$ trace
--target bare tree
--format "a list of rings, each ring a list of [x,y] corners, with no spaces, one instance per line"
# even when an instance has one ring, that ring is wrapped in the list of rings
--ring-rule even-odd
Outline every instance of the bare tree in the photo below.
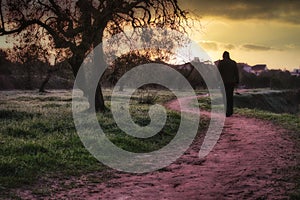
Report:
[[[37,43],[35,39],[38,37],[36,30],[34,26],[28,28],[28,31],[20,33],[20,37],[13,42],[14,46],[13,51],[11,51],[7,54],[10,61],[17,63],[22,64],[22,69],[23,75],[25,79],[24,85],[26,89],[31,89],[33,88],[32,81],[35,74],[34,70],[35,70],[37,66],[33,66],[38,64],[45,63],[45,64],[49,63],[49,52],[40,44],[42,43]]]
[[[18,34],[32,26],[38,26],[44,37],[48,38],[54,49],[65,49],[68,61],[72,68],[75,77],[86,56],[92,48],[101,43],[106,32],[112,35],[123,31],[125,27],[130,26],[134,28],[150,26],[163,27],[169,27],[173,29],[182,30],[185,28],[186,16],[187,13],[179,7],[177,0],[8,0],[0,0],[0,35],[5,35]],[[105,107],[100,84],[99,84],[96,91],[95,100],[95,109],[98,111],[104,111]]]

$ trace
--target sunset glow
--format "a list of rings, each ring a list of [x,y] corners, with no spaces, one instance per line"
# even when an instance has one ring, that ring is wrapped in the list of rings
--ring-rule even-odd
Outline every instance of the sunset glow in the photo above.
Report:
[[[198,42],[201,47],[206,50],[213,60],[221,59],[222,52],[226,50],[230,51],[233,59],[239,62],[249,63],[249,65],[262,64],[267,64],[268,69],[283,69],[292,70],[300,67],[300,15],[299,11],[300,5],[299,1],[281,1],[277,0],[273,1],[223,1],[219,0],[207,1],[200,0],[200,1],[193,0],[191,1],[181,1],[182,6],[193,14],[199,19],[201,26],[194,28],[191,34],[192,39]]]

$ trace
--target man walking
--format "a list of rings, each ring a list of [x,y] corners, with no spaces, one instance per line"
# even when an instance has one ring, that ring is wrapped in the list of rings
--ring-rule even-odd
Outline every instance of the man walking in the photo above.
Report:
[[[235,61],[230,59],[230,57],[229,52],[225,51],[223,54],[223,60],[219,61],[218,65],[218,69],[221,75],[222,79],[224,83],[226,96],[226,103],[227,101],[226,110],[226,117],[228,117],[232,115],[233,113],[233,96],[234,88],[239,82],[239,75],[237,65]]]

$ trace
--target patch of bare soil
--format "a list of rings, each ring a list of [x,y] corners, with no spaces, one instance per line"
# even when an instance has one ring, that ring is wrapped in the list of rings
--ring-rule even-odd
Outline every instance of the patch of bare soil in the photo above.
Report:
[[[113,171],[114,176],[106,181],[98,183],[94,181],[103,177],[103,173],[97,172],[77,178],[73,180],[64,180],[64,182],[72,182],[73,187],[61,189],[60,184],[51,184],[48,186],[50,191],[48,195],[42,197],[33,193],[31,189],[17,189],[17,194],[24,199],[32,199],[36,198],[51,199],[118,199],[122,200],[129,199],[173,199],[177,200],[186,199],[275,199],[287,199],[290,192],[294,189],[294,185],[290,178],[290,173],[288,168],[296,165],[296,149],[293,142],[288,138],[285,130],[269,122],[251,118],[246,118],[238,115],[234,115],[226,119],[225,126],[218,142],[210,153],[202,161],[198,157],[198,152],[202,142],[204,134],[200,134],[196,139],[187,152],[174,163],[164,169],[150,173],[144,174],[130,174]],[[178,100],[173,100],[165,106],[175,110],[179,109]],[[193,111],[189,106],[189,98],[185,98],[182,110],[186,112]],[[40,186],[36,186],[35,190]]]

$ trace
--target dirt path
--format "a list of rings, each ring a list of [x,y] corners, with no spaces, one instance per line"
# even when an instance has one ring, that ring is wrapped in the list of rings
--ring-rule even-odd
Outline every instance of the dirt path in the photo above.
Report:
[[[86,181],[84,176],[75,181],[77,183],[75,188],[67,190],[58,190],[54,193],[50,194],[50,199],[121,199],[119,200],[131,199],[201,199],[286,199],[294,186],[287,178],[287,168],[296,164],[294,143],[286,137],[285,130],[268,122],[236,115],[226,119],[225,126],[221,136],[217,144],[207,157],[203,160],[199,160],[198,155],[199,148],[204,138],[199,137],[185,154],[174,163],[168,167],[162,170],[140,175],[121,173],[117,172],[114,178],[104,183],[98,183]],[[23,197],[32,198],[36,197],[30,192],[25,190],[17,192]],[[189,98],[185,98],[183,109],[186,112],[193,112],[193,109],[189,108]],[[175,110],[179,110],[178,101],[175,100],[167,104],[168,107]],[[95,180],[102,174],[93,174]]]

